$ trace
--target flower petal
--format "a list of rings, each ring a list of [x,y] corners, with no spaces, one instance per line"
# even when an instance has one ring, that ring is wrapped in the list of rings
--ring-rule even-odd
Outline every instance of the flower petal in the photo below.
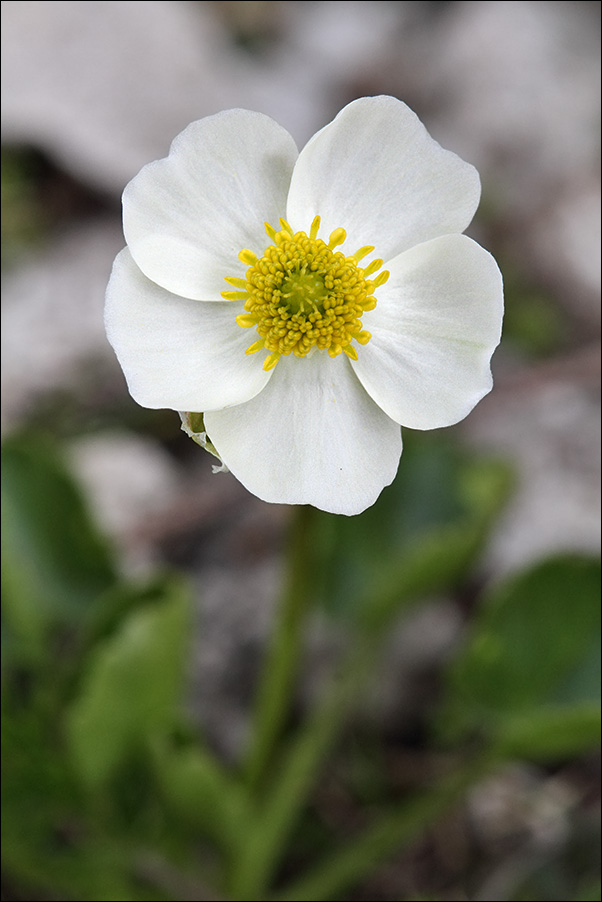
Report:
[[[375,253],[386,261],[414,245],[445,234],[463,232],[474,216],[480,198],[480,183],[477,171],[453,153],[442,148],[428,133],[416,115],[403,102],[391,97],[381,96],[356,100],[345,107],[333,121],[314,136],[301,152],[293,173],[288,199],[287,218],[294,228],[307,230],[315,215],[321,215],[323,233],[327,234],[340,227],[346,230],[350,244],[344,251],[351,253],[365,245],[375,246]]]
[[[131,395],[141,405],[150,408],[167,408],[190,411],[202,411],[245,402],[261,391],[271,376],[262,369],[265,352],[245,356],[245,351],[254,338],[236,324],[235,316],[242,311],[242,305],[235,303],[204,303],[172,295],[146,278],[134,263],[128,249],[124,249],[116,258],[107,290],[105,316],[107,334],[125,374]]]
[[[428,429],[450,425],[464,418],[492,386],[490,358],[500,339],[503,310],[502,278],[494,258],[475,242],[463,235],[448,235],[415,247],[389,262],[390,280],[377,291],[378,302],[375,310],[365,315],[363,321],[372,338],[359,352],[358,360],[351,365],[372,398],[394,421],[411,428]]]
[[[222,460],[247,489],[267,502],[310,504],[329,512],[351,515],[359,513],[374,503],[381,491],[395,476],[401,452],[401,429],[373,403],[351,371],[347,358],[342,355],[332,360],[324,351],[304,358],[286,357],[281,358],[268,385],[258,396],[245,404],[226,410],[209,412],[204,416],[207,432]]]
[[[227,288],[223,278],[243,269],[237,258],[240,249],[248,247],[260,255],[269,242],[264,231],[264,221],[276,222],[284,214],[290,177],[297,155],[297,148],[289,133],[267,116],[243,110],[230,110],[192,123],[173,142],[168,157],[145,166],[126,188],[123,197],[123,216],[126,241],[137,264],[146,276],[174,294],[200,300],[221,300],[220,292]]]

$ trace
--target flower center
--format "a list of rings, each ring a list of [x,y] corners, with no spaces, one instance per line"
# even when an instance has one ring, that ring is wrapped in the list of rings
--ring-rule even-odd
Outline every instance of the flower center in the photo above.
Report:
[[[373,292],[388,279],[389,273],[383,270],[373,279],[369,278],[381,268],[383,260],[375,260],[362,270],[359,262],[375,248],[368,245],[349,257],[334,249],[346,240],[346,232],[340,228],[331,233],[328,244],[317,236],[321,218],[316,215],[308,235],[302,231],[295,233],[287,222],[281,218],[279,232],[266,222],[266,231],[272,242],[260,259],[247,248],[240,252],[239,259],[249,266],[245,278],[226,277],[225,281],[239,290],[221,292],[226,300],[244,300],[245,313],[235,318],[241,328],[255,328],[259,337],[247,350],[248,354],[264,349],[270,352],[264,363],[264,369],[269,370],[275,366],[282,355],[306,356],[315,349],[324,350],[333,358],[343,352],[353,360],[357,360],[357,349],[350,343],[367,344],[372,334],[362,329],[361,317],[365,311],[374,309],[377,302]]]

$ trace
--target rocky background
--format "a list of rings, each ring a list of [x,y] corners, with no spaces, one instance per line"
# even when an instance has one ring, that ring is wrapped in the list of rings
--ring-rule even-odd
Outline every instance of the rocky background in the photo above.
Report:
[[[141,166],[166,154],[173,137],[191,121],[225,108],[243,107],[268,113],[290,131],[300,146],[354,97],[384,93],[398,96],[414,109],[436,139],[479,168],[483,185],[483,202],[469,233],[495,255],[505,276],[507,307],[505,338],[494,359],[495,389],[454,433],[464,446],[502,457],[514,467],[516,488],[485,552],[479,579],[494,581],[556,551],[598,552],[600,536],[599,397],[600,325],[600,4],[591,2],[176,2],[2,2],[2,426],[5,436],[33,426],[60,438],[126,573],[141,575],[167,563],[187,571],[198,595],[199,635],[191,679],[191,703],[216,749],[226,758],[235,758],[246,733],[249,691],[270,625],[282,568],[282,538],[290,511],[252,498],[230,475],[212,475],[211,460],[181,433],[176,413],[140,410],[128,396],[122,373],[105,338],[102,318],[104,291],[113,259],[122,246],[120,191]],[[449,899],[507,899],[524,874],[552,849],[565,852],[577,810],[586,833],[598,809],[594,762],[590,760],[553,772],[519,764],[475,791],[464,808],[438,827],[419,850],[386,867],[358,898],[387,899],[436,892]],[[429,676],[458,640],[463,614],[453,598],[435,598],[393,634],[371,710],[402,782],[422,761],[411,749],[388,746],[386,724],[412,719],[433,687]],[[314,624],[299,705],[310,704],[340,638],[327,621]],[[335,819],[347,817],[346,801],[327,782],[320,801]],[[433,891],[432,869],[442,876]]]

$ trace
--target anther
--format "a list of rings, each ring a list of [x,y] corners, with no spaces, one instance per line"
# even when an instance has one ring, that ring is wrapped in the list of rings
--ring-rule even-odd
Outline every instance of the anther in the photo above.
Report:
[[[287,232],[291,236],[289,237],[294,237],[294,233],[292,228],[288,222],[284,219],[280,217],[279,221],[282,230]]]
[[[357,251],[352,255],[352,259],[357,263],[358,263],[366,256],[374,250],[374,246],[364,246]]]
[[[233,277],[225,277],[225,281],[229,284],[237,288],[246,289],[247,283],[245,279]]]
[[[382,271],[372,282],[372,289],[379,287],[385,283],[389,279],[390,273],[389,271]]]
[[[279,361],[281,354],[278,352],[273,352],[266,358],[263,365],[263,369],[266,371],[273,369]]]
[[[382,260],[374,260],[362,271],[358,262],[375,249],[371,246],[361,247],[351,258],[333,250],[347,240],[344,228],[335,229],[330,235],[328,243],[317,237],[322,219],[316,214],[307,234],[302,231],[294,232],[292,226],[283,218],[279,220],[280,232],[266,222],[265,229],[272,242],[260,260],[250,249],[242,249],[238,257],[248,268],[245,278],[229,277],[225,281],[236,290],[221,293],[225,300],[243,301],[245,313],[238,314],[236,321],[241,328],[256,328],[257,340],[246,349],[247,355],[263,350],[269,352],[262,364],[266,371],[273,369],[282,355],[305,356],[314,350],[326,351],[333,359],[343,353],[352,361],[358,360],[357,346],[367,343],[372,335],[362,329],[361,316],[376,306],[375,289],[386,281],[389,274],[383,271],[372,280],[368,277],[380,268]]]
[[[265,343],[263,339],[259,339],[246,349],[245,354],[250,355],[255,353],[259,351],[265,347]]]
[[[342,228],[338,228],[333,231],[330,236],[328,244],[328,247],[332,250],[337,246],[342,244],[346,238],[346,231]]]
[[[243,328],[250,328],[257,324],[257,317],[252,314],[241,314],[236,316],[236,321],[239,326]]]
[[[272,241],[276,242],[276,234],[277,234],[274,228],[267,222],[264,223],[265,230],[268,235]]]
[[[383,263],[383,259],[375,259],[363,270],[363,274],[364,278],[365,278],[371,275],[375,272],[381,267]]]

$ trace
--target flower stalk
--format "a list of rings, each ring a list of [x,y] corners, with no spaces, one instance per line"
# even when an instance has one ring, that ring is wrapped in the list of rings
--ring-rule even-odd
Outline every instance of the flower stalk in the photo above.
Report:
[[[245,766],[246,781],[251,791],[256,791],[261,785],[272,759],[275,746],[282,733],[289,712],[292,688],[300,658],[304,636],[302,625],[311,601],[312,545],[312,523],[317,513],[308,504],[294,509],[289,535],[288,564],[285,588],[276,612],[276,621],[259,684],[247,758]]]

